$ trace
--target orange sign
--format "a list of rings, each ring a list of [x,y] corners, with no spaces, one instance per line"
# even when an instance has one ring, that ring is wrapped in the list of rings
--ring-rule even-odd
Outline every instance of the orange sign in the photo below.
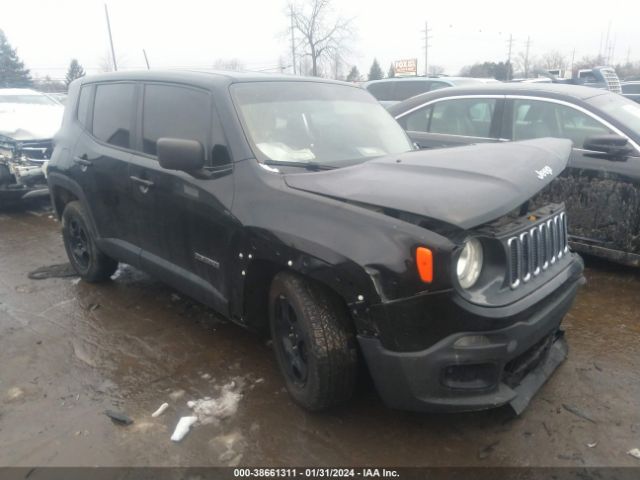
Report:
[[[417,76],[417,59],[413,59],[409,59],[399,60],[394,62],[394,70],[396,76]]]

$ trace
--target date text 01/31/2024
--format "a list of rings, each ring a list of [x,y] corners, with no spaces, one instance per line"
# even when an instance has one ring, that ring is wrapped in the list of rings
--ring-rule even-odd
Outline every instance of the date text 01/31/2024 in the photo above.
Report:
[[[308,468],[304,469],[290,468],[236,468],[233,472],[234,478],[334,478],[397,478],[399,475],[397,470],[381,468]]]

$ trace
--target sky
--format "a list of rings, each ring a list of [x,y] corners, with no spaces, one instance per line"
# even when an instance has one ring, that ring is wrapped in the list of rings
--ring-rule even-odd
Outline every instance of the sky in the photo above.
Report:
[[[637,22],[640,5],[629,1],[609,0],[605,3],[569,0],[503,1],[494,0],[466,1],[396,0],[392,1],[358,0],[333,0],[333,14],[353,18],[354,37],[348,63],[366,74],[375,56],[386,73],[391,61],[417,57],[420,72],[424,67],[424,30],[426,21],[430,28],[429,64],[441,65],[447,74],[457,74],[463,66],[477,62],[506,60],[510,35],[513,36],[513,55],[523,52],[529,37],[531,56],[539,56],[551,50],[557,50],[570,58],[574,50],[576,60],[586,55],[597,55],[609,32],[609,44],[615,44],[613,63],[625,62],[629,53],[632,61],[640,59],[640,29]],[[146,50],[151,68],[210,68],[217,59],[239,59],[247,70],[274,70],[281,59],[287,65],[291,64],[288,33],[287,0],[154,0],[107,0],[116,53],[120,69],[146,69],[142,49]],[[77,58],[88,73],[98,72],[109,52],[103,0],[1,0],[0,27],[33,75],[63,78],[71,58]]]

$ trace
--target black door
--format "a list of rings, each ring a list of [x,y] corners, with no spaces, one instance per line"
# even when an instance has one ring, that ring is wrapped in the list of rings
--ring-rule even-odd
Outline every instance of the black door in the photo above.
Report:
[[[89,208],[94,218],[100,239],[101,247],[105,252],[136,266],[138,257],[137,230],[131,214],[131,198],[132,190],[128,181],[128,166],[131,156],[131,145],[135,122],[135,85],[131,83],[106,83],[82,87],[81,101],[86,94],[87,108],[83,107],[80,120],[86,129],[80,134],[74,149],[74,177],[82,187]]]
[[[226,313],[228,297],[226,275],[228,249],[233,228],[233,222],[230,211],[233,194],[232,170],[223,135],[210,92],[179,86],[163,84],[145,84],[139,107],[140,138],[129,169],[129,182],[133,189],[135,211],[140,213],[137,219],[143,268],[220,311]],[[198,140],[204,146],[206,168],[197,174],[163,169],[156,159],[156,141],[163,137]]]
[[[572,140],[573,148],[568,167],[543,195],[541,201],[564,201],[567,206],[571,239],[577,249],[614,258],[607,251],[631,252],[640,253],[640,244],[636,241],[639,231],[638,216],[640,184],[640,154],[636,151],[624,158],[609,158],[601,153],[584,148],[585,140],[590,136],[616,133],[600,119],[569,105],[541,99],[510,99],[505,110],[505,136],[513,140],[522,140],[546,137],[566,138]]]
[[[397,117],[398,121],[408,133],[414,142],[421,148],[439,148],[465,145],[477,143],[498,142],[504,101],[502,98],[473,97],[468,98],[442,99]]]

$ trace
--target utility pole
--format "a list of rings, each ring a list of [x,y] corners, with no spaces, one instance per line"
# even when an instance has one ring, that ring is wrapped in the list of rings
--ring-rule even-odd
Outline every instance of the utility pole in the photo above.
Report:
[[[606,37],[605,48],[604,52],[605,56],[605,58],[604,59],[600,59],[604,64],[608,64],[609,62],[609,57],[608,59],[609,54],[610,44],[610,39],[611,21],[609,21]]]
[[[511,64],[512,47],[513,43],[513,36],[514,35],[510,34],[508,44],[508,53],[506,79],[511,81],[511,69],[512,71]]]
[[[614,35],[612,43],[610,47],[610,50],[607,61],[607,65],[609,65],[613,64],[613,59],[615,52],[615,48],[617,39],[617,35]]]
[[[571,60],[571,64],[570,71],[572,78],[573,76],[573,71],[574,67],[575,55],[576,52],[575,47],[572,52]]]
[[[150,71],[150,67],[149,63],[145,49],[142,49],[143,54],[148,71],[149,69]]]
[[[529,64],[530,44],[530,38],[528,35],[527,39],[525,55],[524,66],[524,70],[525,78],[528,78],[529,70]]]
[[[290,31],[291,39],[291,46],[292,62],[294,76],[297,73],[296,68],[296,60],[295,43],[294,28],[294,24],[293,5],[290,5],[290,13],[291,33]]]
[[[631,46],[629,46],[627,52],[626,60],[626,64],[629,65],[631,63],[630,60]]]
[[[114,71],[117,71],[117,65],[115,52],[113,43],[111,30],[108,11],[107,4],[105,3],[104,5],[107,25],[110,45],[113,63],[114,67]]]
[[[424,60],[425,66],[424,68],[425,76],[428,77],[428,57],[429,39],[431,38],[429,34],[430,30],[428,26],[428,22],[425,21],[425,25],[424,36],[425,43],[424,47],[425,51],[425,55]]]

